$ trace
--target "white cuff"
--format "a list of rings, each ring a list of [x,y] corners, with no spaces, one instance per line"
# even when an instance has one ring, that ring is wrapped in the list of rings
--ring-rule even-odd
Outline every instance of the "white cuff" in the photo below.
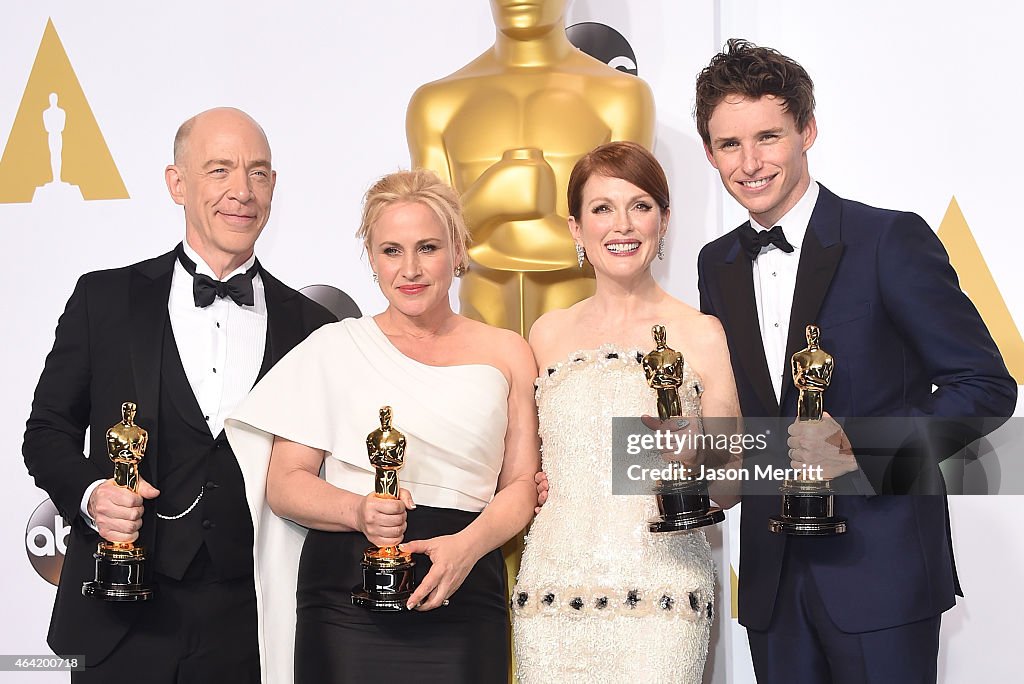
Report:
[[[88,513],[88,503],[92,493],[98,486],[107,481],[104,479],[94,481],[85,491],[80,506],[80,513],[83,519],[89,527],[98,532],[98,528],[94,520]]]

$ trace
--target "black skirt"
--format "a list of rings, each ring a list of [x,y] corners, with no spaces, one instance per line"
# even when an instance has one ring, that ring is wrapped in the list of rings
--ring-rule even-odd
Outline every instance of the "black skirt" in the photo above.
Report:
[[[334,533],[311,530],[306,537],[300,560],[297,591],[297,618],[295,652],[295,684],[381,681],[413,681],[451,684],[507,682],[509,667],[509,627],[506,597],[506,574],[501,552],[497,548],[480,559],[447,605],[425,612],[374,613],[351,603],[351,590],[362,582],[360,561],[369,543],[363,534],[355,532]],[[460,531],[475,519],[476,513],[420,506],[408,512],[405,540],[427,539]],[[414,555],[417,577],[422,578],[430,568],[429,557]]]

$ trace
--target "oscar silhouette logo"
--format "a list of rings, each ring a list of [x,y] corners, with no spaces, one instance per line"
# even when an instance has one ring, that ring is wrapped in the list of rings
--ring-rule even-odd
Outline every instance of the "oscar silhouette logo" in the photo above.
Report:
[[[0,203],[24,203],[62,198],[72,200],[125,199],[129,196],[66,52],[51,19],[47,24],[0,162]]]

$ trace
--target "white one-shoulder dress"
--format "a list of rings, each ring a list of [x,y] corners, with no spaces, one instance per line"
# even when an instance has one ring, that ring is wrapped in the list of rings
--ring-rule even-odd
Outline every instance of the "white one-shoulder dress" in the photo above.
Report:
[[[366,452],[366,435],[379,427],[379,408],[387,404],[393,408],[393,425],[407,436],[405,464],[399,475],[401,486],[409,491],[418,507],[408,513],[407,541],[454,533],[468,524],[493,498],[503,459],[509,385],[500,369],[487,365],[429,366],[403,355],[369,316],[323,326],[277,363],[226,422],[226,430],[243,474],[255,536],[254,562],[263,681],[287,684],[295,674],[298,681],[364,681],[373,673],[385,678],[405,679],[407,670],[432,681],[469,682],[504,676],[507,671],[508,625],[504,567],[497,549],[480,560],[445,609],[377,615],[351,605],[351,589],[361,581],[359,560],[369,543],[359,532],[333,533],[309,530],[274,514],[264,500],[268,466],[274,435],[325,451],[324,477],[330,483],[361,495],[374,491],[374,473]],[[417,555],[418,570],[426,571],[429,559]]]

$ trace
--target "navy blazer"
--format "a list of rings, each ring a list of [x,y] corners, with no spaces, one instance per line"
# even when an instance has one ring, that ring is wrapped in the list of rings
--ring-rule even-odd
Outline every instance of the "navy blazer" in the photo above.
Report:
[[[821,328],[820,346],[835,357],[835,370],[824,400],[825,410],[837,417],[913,416],[962,417],[1009,417],[1015,409],[1017,388],[977,310],[961,290],[942,244],[923,219],[915,214],[878,209],[840,198],[822,186],[801,248],[785,358],[806,346],[805,325],[815,323]],[[849,519],[848,533],[834,537],[789,537],[768,532],[768,518],[781,510],[779,496],[748,496],[742,504],[739,582],[739,621],[747,627],[764,631],[770,624],[785,553],[795,554],[807,564],[832,620],[845,632],[863,632],[905,624],[940,614],[952,606],[959,589],[953,557],[945,496],[848,496],[836,496],[836,513]],[[776,400],[760,336],[750,261],[738,244],[738,228],[705,246],[697,259],[701,310],[720,319],[728,340],[743,415],[795,417],[797,392],[787,369],[780,402]],[[885,490],[885,469],[858,455],[863,473],[879,493]]]

